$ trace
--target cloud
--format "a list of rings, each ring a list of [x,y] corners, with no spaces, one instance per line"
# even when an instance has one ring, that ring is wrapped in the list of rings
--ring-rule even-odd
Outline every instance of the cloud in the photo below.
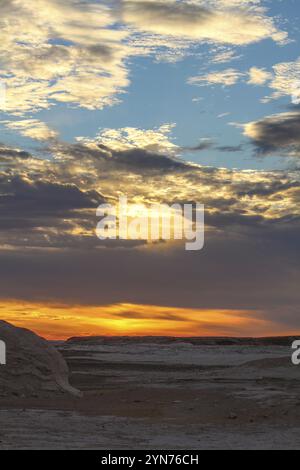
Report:
[[[228,62],[232,62],[232,61],[240,59],[242,57],[241,55],[237,55],[234,49],[222,46],[220,46],[215,50],[217,51],[212,51],[212,54],[211,63],[216,64],[220,64]]]
[[[125,303],[118,303],[103,305],[70,305],[66,303],[40,302],[13,300],[1,300],[0,305],[0,310],[7,320],[20,327],[27,327],[50,339],[64,339],[75,336],[115,335],[154,336],[194,336],[243,336],[266,336],[272,334],[295,332],[294,328],[298,323],[291,308],[287,313],[292,325],[285,321],[279,321],[278,310],[272,319],[265,311],[188,308],[177,308],[173,306],[144,305]],[[165,340],[162,338],[156,342],[164,344]],[[192,338],[191,345],[195,342]]]
[[[47,124],[36,119],[25,119],[27,120],[15,121],[1,121],[0,124],[4,124],[6,128],[17,131],[22,135],[38,141],[45,141],[57,138],[59,134],[54,130],[49,128]]]
[[[157,128],[148,130],[129,127],[118,129],[104,129],[99,132],[95,138],[89,139],[82,137],[78,137],[76,141],[89,145],[94,146],[95,144],[100,145],[115,151],[126,151],[132,149],[143,149],[152,152],[163,153],[173,155],[178,153],[179,147],[172,142],[170,135],[176,124],[165,124]]]
[[[17,115],[48,108],[56,102],[70,103],[90,109],[100,109],[104,106],[113,105],[117,100],[117,96],[129,83],[125,62],[130,53],[129,47],[124,44],[127,33],[114,27],[116,20],[110,8],[103,4],[67,0],[63,3],[56,0],[29,0],[23,3],[16,0],[0,3],[1,28],[4,40],[0,44],[1,78],[7,85],[7,93],[5,111]]]
[[[211,72],[207,74],[193,77],[189,78],[188,84],[202,86],[213,85],[234,86],[243,76],[244,78],[244,74],[235,69],[230,68],[222,71]]]
[[[108,314],[121,312],[114,304],[125,303],[143,305],[143,309],[133,306],[123,306],[122,311],[143,312],[154,312],[149,306],[168,306],[168,313],[182,314],[185,318],[188,312],[177,312],[178,308],[195,308],[203,311],[195,313],[194,321],[215,318],[212,310],[250,310],[244,315],[277,323],[278,333],[288,328],[299,329],[299,316],[297,307],[299,303],[299,253],[296,240],[290,244],[274,239],[268,233],[256,239],[253,235],[246,239],[237,238],[208,239],[206,251],[195,253],[192,257],[182,250],[173,251],[171,255],[164,256],[158,251],[152,251],[150,256],[146,250],[118,250],[108,249],[100,251],[95,250],[77,251],[71,250],[59,251],[35,250],[1,251],[0,256],[0,277],[2,298],[27,299],[33,302],[51,302],[73,306],[71,314],[73,319],[83,315],[82,306],[87,306],[89,312],[94,311],[94,323],[106,318]],[[227,319],[232,329],[233,313],[228,316],[224,314],[223,320]],[[62,320],[68,312],[56,311],[57,316]],[[30,322],[30,310],[24,305],[22,311],[29,313]],[[261,334],[261,325],[257,327],[256,334]],[[204,318],[204,309],[211,309]],[[12,312],[6,304],[5,312]],[[247,322],[245,318],[245,333],[247,335]],[[116,308],[107,309],[112,303]],[[157,307],[158,314],[162,310]],[[109,314],[110,326],[112,318]]]
[[[177,169],[185,169],[187,165],[183,162],[170,157],[165,155],[158,154],[140,149],[132,149],[132,150],[116,152],[112,153],[111,158],[116,164],[123,165],[133,171],[139,172],[144,169],[147,170],[170,171]]]
[[[207,86],[218,85],[222,85],[226,87],[235,85],[241,81],[245,82],[251,85],[262,86],[272,79],[273,75],[264,69],[253,67],[247,72],[242,72],[233,68],[226,69],[221,71],[215,71],[205,74],[192,77],[187,80],[190,85]],[[246,82],[246,77],[248,79]]]
[[[166,156],[171,157],[179,156],[188,151],[199,151],[206,150],[212,147],[213,143],[210,139],[203,138],[197,146],[184,147],[180,147],[173,142],[172,136],[172,132],[177,125],[168,123],[154,129],[141,129],[130,127],[115,129],[104,129],[99,131],[95,138],[91,139],[83,137],[79,137],[76,139],[79,143],[87,146],[91,149],[99,149],[108,152],[112,152],[119,155],[131,154],[131,161],[135,161],[133,155],[144,153],[144,155],[159,154],[161,162]]]
[[[1,219],[0,224],[1,238],[5,232],[11,237],[10,243],[16,246],[20,246],[32,243],[36,246],[42,242],[44,246],[49,243],[52,235],[64,239],[65,230],[74,230],[78,221],[84,226],[87,214],[83,212],[95,208],[104,201],[103,197],[95,191],[82,191],[76,185],[50,182],[46,180],[32,181],[21,176],[14,176],[10,179],[0,176],[0,209]]]
[[[264,69],[256,67],[252,67],[249,72],[249,79],[248,83],[252,85],[261,85],[259,86],[265,85],[268,81],[272,79],[272,74],[267,71]]]
[[[232,113],[229,112],[224,112],[226,113],[222,113],[217,116],[218,119],[221,119],[227,117]]]
[[[207,138],[203,138],[197,145],[190,147],[186,147],[182,148],[182,151],[194,152],[198,152],[210,149],[213,147],[213,142],[212,140]]]
[[[63,2],[56,0],[29,0],[24,2],[9,0],[0,4],[0,11],[2,38],[0,49],[1,70],[0,79],[7,87],[6,101],[3,110],[17,116],[48,109],[59,102],[92,110],[100,109],[118,103],[130,84],[129,61],[134,56],[154,56],[159,60],[176,61],[193,52],[193,45],[205,42],[211,45],[246,45],[270,38],[280,42],[285,40],[286,34],[279,31],[274,22],[256,2],[224,2],[220,1],[198,2],[166,0],[162,1],[148,0],[96,3],[67,0]],[[233,58],[230,50],[223,50],[218,62]]]
[[[116,201],[121,194],[127,196],[130,202],[148,205],[154,202],[167,204],[191,202],[203,203],[206,207],[206,220],[211,233],[221,233],[230,226],[234,234],[267,231],[270,226],[275,232],[283,223],[293,225],[299,216],[299,188],[290,182],[299,178],[297,173],[290,173],[228,170],[200,166],[183,160],[171,153],[163,153],[165,139],[162,148],[156,147],[157,152],[149,149],[153,137],[156,146],[164,134],[154,130],[145,131],[136,129],[126,134],[122,146],[113,148],[114,139],[110,133],[112,148],[99,142],[99,136],[93,141],[70,144],[56,140],[48,142],[45,150],[52,153],[53,158],[49,160],[32,156],[19,150],[0,147],[0,197],[3,229],[0,238],[2,246],[48,247],[75,248],[101,247],[95,235],[96,220],[95,209],[101,201]],[[185,150],[203,150],[203,141],[199,147],[178,148],[179,153]],[[219,147],[221,151],[241,151],[239,147]],[[21,234],[17,226],[28,227]],[[144,147],[138,147],[137,142],[144,143]],[[213,143],[204,142],[206,148]],[[170,250],[171,246],[166,245],[163,249]]]
[[[258,121],[248,123],[244,125],[244,134],[251,139],[261,154],[278,153],[289,156],[300,157],[300,113],[296,111],[297,112],[290,112],[273,115]]]
[[[31,155],[27,152],[19,149],[15,149],[8,147],[4,144],[0,144],[0,162],[6,162],[10,164],[15,160],[23,159],[27,159],[31,158]]]
[[[293,97],[299,101],[300,97],[300,57],[296,61],[292,62],[286,62],[277,64],[273,66],[273,79],[270,84],[270,88],[274,90],[273,94],[269,97],[266,98],[266,101],[273,99],[278,99],[282,97],[287,96]]]
[[[254,7],[250,8],[241,8],[241,2],[235,2],[228,5],[224,2],[208,2],[208,4],[187,1],[179,2],[172,0],[146,0],[142,1],[124,0],[121,5],[121,17],[124,22],[143,32],[148,32],[158,35],[185,37],[190,40],[209,41],[216,43],[236,45],[244,45],[254,43],[267,38],[272,38],[277,41],[282,41],[286,38],[286,34],[278,31],[272,19],[265,16],[263,10]],[[243,2],[242,7],[248,6]]]
[[[0,166],[0,281],[5,298],[29,299],[33,301],[50,300],[81,305],[105,305],[125,302],[142,305],[152,304],[203,309],[231,309],[262,310],[266,318],[272,318],[273,309],[290,310],[299,305],[300,180],[298,171],[243,171],[199,166],[164,154],[136,147],[129,138],[129,147],[120,149],[102,148],[97,137],[93,146],[89,143],[68,144],[57,140],[47,142],[47,150],[52,152],[53,158],[48,160],[5,146],[0,147],[0,160],[5,159],[5,164]],[[126,195],[130,202],[149,203],[200,202],[206,205],[206,244],[204,250],[191,257],[180,244],[166,243],[161,245],[115,244],[102,245],[95,235],[97,219],[95,209],[99,202],[115,202],[121,193]],[[300,317],[292,313],[288,324],[296,325]],[[135,134],[143,142],[142,131]]]
[[[218,146],[217,149],[218,150],[222,152],[231,153],[241,152],[243,150],[243,146],[241,145],[238,145],[234,146]]]

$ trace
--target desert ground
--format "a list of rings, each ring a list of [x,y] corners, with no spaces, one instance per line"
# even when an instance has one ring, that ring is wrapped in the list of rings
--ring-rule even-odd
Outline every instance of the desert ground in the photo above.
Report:
[[[0,401],[0,449],[60,449],[139,450],[190,449],[194,450],[211,449],[300,449],[300,368],[291,364],[291,339],[250,340],[141,338],[76,338],[64,343],[56,343],[55,347],[62,353],[70,369],[70,382],[73,387],[82,391],[83,396],[60,395],[34,396],[1,396]]]

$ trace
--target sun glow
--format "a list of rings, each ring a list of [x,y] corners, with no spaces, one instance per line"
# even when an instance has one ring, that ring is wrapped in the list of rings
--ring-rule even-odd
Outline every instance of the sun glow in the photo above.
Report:
[[[124,303],[101,306],[68,305],[33,303],[9,300],[0,302],[0,318],[21,327],[28,328],[49,339],[64,339],[74,336],[178,336],[186,337],[191,336],[263,336],[283,334],[278,325],[260,318],[260,312],[251,311],[213,310],[195,309],[129,304]]]

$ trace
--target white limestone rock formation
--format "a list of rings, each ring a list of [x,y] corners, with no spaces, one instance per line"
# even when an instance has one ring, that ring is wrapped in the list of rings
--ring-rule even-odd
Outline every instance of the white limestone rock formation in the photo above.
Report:
[[[69,372],[67,364],[61,355],[50,343],[28,330],[15,327],[8,323],[0,320],[0,340],[5,343],[6,347],[6,365],[0,365],[0,397],[40,397],[49,396],[55,394],[69,394],[80,397],[81,393],[69,384]],[[3,343],[2,344],[2,354],[3,352]]]

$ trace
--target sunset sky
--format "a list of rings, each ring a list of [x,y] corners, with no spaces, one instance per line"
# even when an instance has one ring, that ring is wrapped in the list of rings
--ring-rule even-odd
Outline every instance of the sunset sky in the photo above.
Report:
[[[264,336],[299,333],[300,227],[300,8],[297,0],[82,0],[0,0],[0,318],[31,329],[49,338],[61,339],[76,335]],[[96,236],[96,207],[103,203],[115,204],[120,196],[126,196],[131,203],[197,203],[206,205],[206,238],[204,250],[187,252],[183,242],[100,241]]]

